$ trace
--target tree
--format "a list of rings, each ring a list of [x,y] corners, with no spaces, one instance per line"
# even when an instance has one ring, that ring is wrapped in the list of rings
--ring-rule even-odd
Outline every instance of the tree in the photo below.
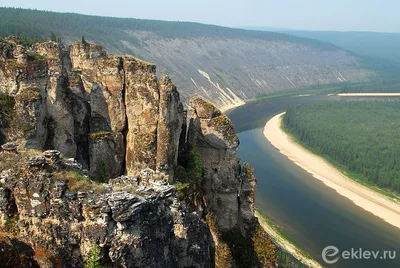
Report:
[[[102,160],[101,159],[99,166],[99,180],[100,182],[104,182],[104,183],[108,182],[108,172],[104,161]]]
[[[51,32],[50,38],[52,40],[50,41],[57,42],[57,38],[54,32]]]
[[[87,45],[88,43],[86,41],[84,36],[82,36],[82,43],[83,45]]]

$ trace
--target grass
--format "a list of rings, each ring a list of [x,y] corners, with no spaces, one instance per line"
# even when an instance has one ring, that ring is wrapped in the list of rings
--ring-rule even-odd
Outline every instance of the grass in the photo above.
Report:
[[[34,156],[42,155],[42,151],[31,149],[27,149],[29,150],[22,151],[18,151],[18,153],[4,151],[0,153],[0,172],[7,170],[12,169],[16,175],[17,178],[19,176],[18,175],[24,166],[22,165],[17,165],[15,164],[21,163],[28,159],[29,157]]]
[[[188,186],[190,186],[190,183],[187,183],[177,182],[173,184],[178,192],[185,191],[183,190],[187,189]]]
[[[265,267],[273,266],[274,264],[278,262],[277,250],[276,246],[273,242],[270,237],[260,225],[257,228],[255,233],[252,239],[254,246],[254,250],[257,256],[257,257],[263,265]]]
[[[21,156],[17,154],[9,152],[1,152],[0,155],[0,172],[6,170],[11,169],[9,168],[15,167],[15,164],[20,162],[21,158]]]
[[[53,172],[53,176],[57,179],[67,181],[68,185],[69,192],[84,191],[92,190],[96,192],[100,192],[105,189],[102,185],[91,180],[88,177],[84,176],[78,172],[74,171],[62,171],[54,173]]]
[[[90,138],[95,140],[110,139],[112,138],[112,132],[102,131],[97,131],[99,132],[90,133],[89,136]]]
[[[41,55],[36,52],[30,51],[28,52],[27,53],[27,60],[30,61],[43,61],[45,58]]]
[[[278,226],[273,222],[264,214],[258,209],[256,208],[255,210],[256,212],[268,226],[269,226],[284,240],[296,247],[299,252],[305,257],[311,260],[314,260],[308,253],[300,249],[300,247],[289,237],[281,230],[279,226]]]
[[[32,101],[40,99],[41,96],[39,88],[32,87],[22,90],[16,97],[16,99],[19,101]]]
[[[326,155],[323,155],[318,152],[304,143],[297,137],[292,133],[290,131],[284,124],[282,119],[281,128],[292,140],[300,145],[307,150],[314,154],[319,156],[336,168],[343,174],[349,178],[374,191],[384,195],[396,201],[400,201],[400,196],[393,192],[388,189],[386,189],[379,187],[373,183],[368,181],[367,178],[360,174],[351,171],[345,166],[340,164],[336,161]]]

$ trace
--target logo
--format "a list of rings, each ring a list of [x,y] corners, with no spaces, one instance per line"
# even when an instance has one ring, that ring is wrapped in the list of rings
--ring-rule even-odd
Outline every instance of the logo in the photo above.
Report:
[[[376,259],[385,260],[389,259],[392,260],[396,258],[396,250],[381,250],[383,251],[375,250],[367,250],[360,248],[352,248],[348,250],[342,250],[341,253],[336,246],[331,245],[324,248],[322,252],[322,258],[325,263],[330,264],[335,264],[341,258],[344,260],[352,259],[353,260],[361,260]]]
[[[333,264],[337,262],[338,261],[340,257],[338,256],[339,250],[337,247],[333,246],[328,246],[324,248],[322,252],[322,257],[325,263],[329,264]]]

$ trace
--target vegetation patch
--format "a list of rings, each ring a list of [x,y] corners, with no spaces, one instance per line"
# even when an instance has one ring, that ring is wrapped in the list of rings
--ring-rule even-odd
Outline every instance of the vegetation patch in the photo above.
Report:
[[[59,171],[61,172],[57,172],[53,173],[53,176],[57,179],[66,181],[68,184],[69,193],[70,192],[85,191],[92,190],[96,192],[100,192],[105,189],[102,185],[91,180],[87,177],[75,171]]]
[[[235,260],[237,267],[274,267],[277,262],[276,247],[262,228],[258,226],[253,237],[247,237],[243,236],[239,229],[237,228],[227,232],[223,233],[221,237],[223,241],[227,243],[231,250],[233,259]]]
[[[28,101],[28,102],[37,100],[41,98],[41,96],[40,89],[35,87],[30,87],[21,91],[16,97],[17,101]]]
[[[15,103],[15,101],[14,97],[8,95],[0,92],[0,127],[5,127],[9,124],[8,123],[12,118],[13,111]]]
[[[18,235],[20,230],[19,229],[18,223],[19,217],[18,215],[14,215],[14,216],[5,219],[4,228],[5,231],[9,234]]]
[[[375,84],[368,84],[350,85],[346,85],[342,87],[341,86],[340,93],[400,93],[400,83],[377,83]]]
[[[98,182],[99,181],[105,183],[107,183],[109,180],[108,172],[104,161],[102,160],[101,159],[99,166]]]
[[[15,153],[2,151],[4,152],[0,152],[0,172],[7,170],[8,170],[12,167],[15,167],[16,163],[20,163],[18,162],[21,161],[21,155]]]
[[[215,129],[219,132],[223,134],[224,138],[230,142],[234,143],[238,142],[238,138],[236,133],[233,127],[233,125],[229,118],[225,115],[220,115],[210,120],[208,124],[209,127],[213,127]]]
[[[31,38],[24,36],[22,37],[21,38],[21,45],[25,47],[32,47],[34,43],[35,44],[38,43],[42,43],[46,41],[46,40],[39,38]]]
[[[88,259],[85,265],[85,268],[103,268],[103,264],[102,266],[99,260],[100,260],[100,249],[98,245],[94,245],[90,250],[88,255]]]
[[[112,132],[102,131],[97,131],[99,132],[90,133],[89,136],[91,139],[95,140],[112,139]]]
[[[26,53],[27,55],[27,60],[30,61],[43,61],[45,58],[41,55],[39,53],[32,51],[30,51]]]
[[[400,101],[395,100],[379,101],[357,101],[335,102],[325,102],[302,105],[295,105],[288,108],[283,120],[283,126],[285,130],[313,152],[322,156],[343,171],[348,176],[368,186],[379,187],[392,197],[397,197],[400,192],[400,162],[396,160],[400,158],[400,108]]]
[[[262,263],[264,267],[274,267],[278,260],[277,257],[277,249],[275,245],[273,243],[269,236],[263,229],[259,224],[256,229],[256,231],[252,239],[254,246],[254,250],[257,256],[258,260]]]
[[[205,169],[201,161],[201,156],[196,146],[191,149],[186,152],[185,151],[185,155],[181,156],[179,160],[179,165],[174,167],[174,178],[175,180],[174,185],[176,189],[179,199],[184,202],[189,206],[187,207],[192,207],[194,203],[201,204],[202,190],[202,183],[204,175]]]

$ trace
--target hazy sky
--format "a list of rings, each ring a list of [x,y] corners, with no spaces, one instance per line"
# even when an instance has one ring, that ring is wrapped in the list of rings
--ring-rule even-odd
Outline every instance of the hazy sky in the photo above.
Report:
[[[0,0],[0,6],[11,6],[65,12],[72,12],[97,15],[168,20],[191,21],[228,26],[261,26],[283,28],[317,30],[366,31],[400,32],[400,0],[395,0],[228,0],[204,0],[200,1],[194,0],[147,0],[131,1],[99,0],[95,1],[77,0],[52,1],[48,0],[14,0],[10,1]]]

